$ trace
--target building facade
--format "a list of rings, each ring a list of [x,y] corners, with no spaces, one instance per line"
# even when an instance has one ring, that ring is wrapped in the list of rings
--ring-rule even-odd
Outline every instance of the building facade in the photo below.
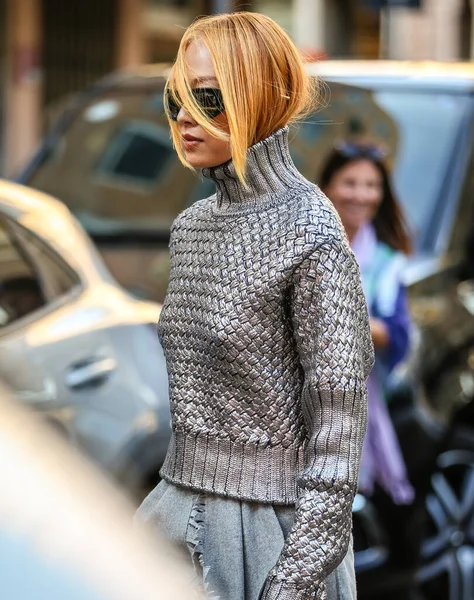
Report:
[[[124,68],[141,64],[146,60],[145,43],[143,35],[143,7],[146,0],[82,0],[78,2],[51,0],[0,0],[0,175],[12,176],[31,154],[37,144],[44,127],[48,108],[116,68]]]
[[[474,58],[474,34],[472,26],[472,17],[474,9],[474,0],[419,0],[420,8],[403,8],[404,0],[253,0],[252,8],[270,15],[280,22],[291,34],[299,46],[313,52],[325,54],[332,58],[385,58],[419,60],[470,60]],[[376,8],[391,3],[393,8]]]
[[[31,154],[51,116],[56,113],[64,99],[115,69],[132,67],[147,62],[167,62],[173,59],[183,31],[199,15],[242,9],[266,13],[279,22],[289,33],[302,51],[310,58],[392,58],[399,59],[470,60],[474,55],[472,19],[474,0],[422,0],[420,9],[406,8],[377,9],[383,2],[379,0],[79,0],[0,0],[0,175],[12,176]]]
[[[472,17],[474,9],[474,0],[422,0],[422,6],[419,10],[401,9],[394,9],[386,12],[386,29],[388,33],[386,44],[388,56],[395,59],[426,60],[472,60],[474,56],[474,44],[472,22]]]

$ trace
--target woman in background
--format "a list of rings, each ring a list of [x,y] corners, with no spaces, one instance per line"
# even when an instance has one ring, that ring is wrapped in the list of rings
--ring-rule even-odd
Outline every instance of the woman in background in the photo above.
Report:
[[[322,171],[319,182],[322,189],[333,203],[340,216],[352,248],[360,266],[365,295],[369,309],[371,334],[376,352],[376,365],[368,380],[369,419],[367,433],[363,448],[359,481],[359,489],[368,496],[373,495],[375,483],[379,485],[397,505],[412,504],[414,497],[414,491],[407,478],[405,464],[384,398],[384,390],[388,375],[405,356],[409,348],[410,317],[406,293],[400,278],[406,255],[410,252],[410,241],[401,210],[395,198],[382,152],[377,146],[345,142],[338,145],[328,159]]]

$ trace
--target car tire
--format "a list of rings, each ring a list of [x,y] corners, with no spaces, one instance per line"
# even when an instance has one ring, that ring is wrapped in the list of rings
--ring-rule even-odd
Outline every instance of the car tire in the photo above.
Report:
[[[426,498],[426,507],[429,519],[429,528],[422,544],[421,553],[421,564],[416,577],[420,597],[426,600],[472,600],[474,596],[474,428],[458,426],[455,430],[445,448],[437,457],[436,466],[432,474],[430,488]]]

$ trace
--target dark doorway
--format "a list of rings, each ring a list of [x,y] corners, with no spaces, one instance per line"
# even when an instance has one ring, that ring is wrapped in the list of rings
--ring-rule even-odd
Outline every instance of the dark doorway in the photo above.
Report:
[[[354,13],[352,3],[348,0],[326,0],[326,23],[325,48],[330,58],[345,58],[352,55],[352,49],[354,34]]]
[[[118,4],[118,0],[83,0],[72,2],[60,0],[42,0],[43,37],[44,105],[82,89],[93,81],[110,72],[114,68],[115,48],[115,38]]]
[[[380,10],[373,9],[357,0],[326,0],[326,49],[330,58],[349,58],[353,57],[371,59],[379,58],[380,50]]]
[[[462,5],[460,19],[460,47],[459,58],[462,60],[470,60],[471,54],[472,17],[471,0],[463,0]]]

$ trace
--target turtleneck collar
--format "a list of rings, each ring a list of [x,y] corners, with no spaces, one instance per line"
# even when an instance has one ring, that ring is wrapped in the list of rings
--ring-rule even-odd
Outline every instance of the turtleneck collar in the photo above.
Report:
[[[288,144],[288,126],[275,132],[267,138],[250,147],[247,154],[246,173],[246,187],[238,178],[232,160],[216,167],[203,169],[203,175],[216,183],[216,201],[215,210],[222,213],[245,211],[279,198],[290,190],[300,186],[308,187],[309,183],[297,170],[290,156]]]

